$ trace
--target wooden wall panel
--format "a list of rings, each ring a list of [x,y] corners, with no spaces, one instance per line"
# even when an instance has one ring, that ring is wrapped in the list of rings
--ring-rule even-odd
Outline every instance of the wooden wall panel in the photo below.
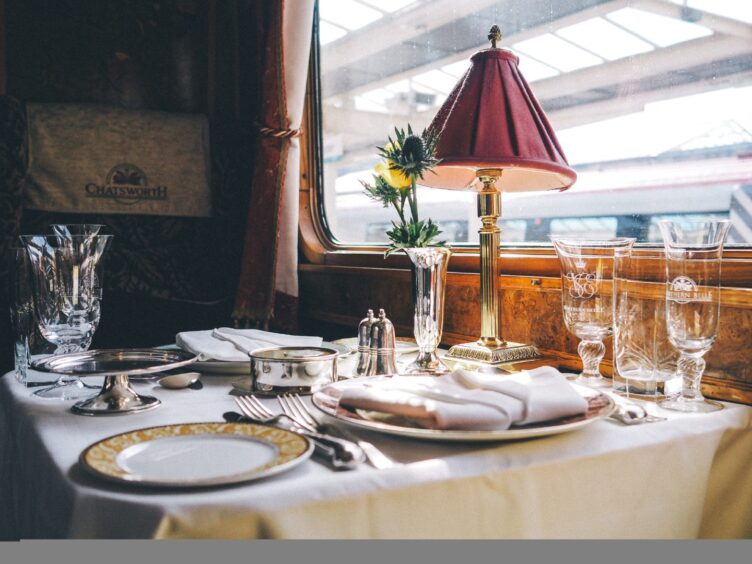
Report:
[[[399,336],[412,336],[411,278],[408,270],[380,268],[343,267],[301,264],[301,308],[304,328],[315,332],[326,326],[332,337],[356,336],[358,324],[369,308],[377,309],[383,307],[394,324]],[[518,276],[500,276],[500,290],[503,338],[509,340],[536,344],[543,354],[556,356],[560,367],[575,370],[581,368],[577,354],[578,339],[566,330],[562,314],[559,279]],[[721,320],[718,340],[706,358],[708,367],[703,383],[703,392],[711,397],[752,404],[752,290],[723,288],[722,296]],[[479,289],[479,275],[467,273],[449,273],[443,343],[448,345],[476,339],[480,324]],[[603,367],[604,373],[610,374],[612,369],[612,341],[607,339],[607,352]]]

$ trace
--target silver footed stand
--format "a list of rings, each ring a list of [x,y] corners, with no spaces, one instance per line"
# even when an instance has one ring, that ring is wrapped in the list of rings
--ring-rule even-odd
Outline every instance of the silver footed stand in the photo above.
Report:
[[[158,406],[162,403],[158,398],[151,396],[141,396],[132,388],[127,374],[111,376],[106,376],[100,393],[95,397],[77,402],[71,408],[71,412],[82,415],[100,415],[141,412]]]
[[[95,416],[136,413],[157,407],[162,403],[155,397],[139,395],[130,385],[129,376],[146,376],[185,366],[196,361],[198,356],[181,350],[151,349],[103,349],[77,352],[48,357],[31,366],[37,371],[83,376],[104,376],[105,380],[100,392],[96,397],[85,399],[74,404],[71,409],[73,413],[90,416]]]

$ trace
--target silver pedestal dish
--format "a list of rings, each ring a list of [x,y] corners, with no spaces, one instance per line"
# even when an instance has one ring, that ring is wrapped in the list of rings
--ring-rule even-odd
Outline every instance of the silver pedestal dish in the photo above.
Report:
[[[197,357],[192,353],[180,350],[142,349],[105,349],[78,352],[48,357],[35,362],[32,366],[37,371],[73,375],[81,377],[105,376],[101,392],[95,397],[77,402],[71,408],[74,413],[93,416],[134,413],[151,409],[161,404],[160,400],[151,396],[141,396],[130,386],[129,376],[145,376],[185,366],[196,361]]]

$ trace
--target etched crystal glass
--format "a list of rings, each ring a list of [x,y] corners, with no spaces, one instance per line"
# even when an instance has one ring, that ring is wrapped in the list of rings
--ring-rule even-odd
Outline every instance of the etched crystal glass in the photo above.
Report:
[[[575,382],[594,387],[606,387],[608,383],[600,372],[600,364],[605,353],[604,339],[613,333],[613,287],[612,282],[615,263],[625,260],[630,254],[634,239],[630,238],[621,238],[602,240],[591,240],[560,238],[552,238],[560,263],[562,284],[562,302],[564,318],[567,329],[579,338],[578,352],[582,361],[583,369],[580,375],[575,378]]]
[[[722,409],[722,404],[704,398],[700,389],[701,377],[705,369],[704,355],[709,351],[716,340],[720,314],[720,292],[721,262],[724,240],[730,224],[727,220],[698,222],[682,222],[660,221],[659,225],[664,241],[666,260],[666,313],[668,336],[672,344],[681,353],[677,363],[677,374],[682,380],[682,390],[678,396],[668,398],[658,404],[665,408],[685,412],[710,412]]]
[[[412,374],[442,374],[449,371],[448,367],[438,358],[435,351],[440,343],[443,329],[445,288],[448,264],[451,253],[450,249],[439,247],[427,247],[423,248],[409,248],[405,250],[412,263],[413,298],[414,308],[414,334],[419,350],[418,358],[406,368],[405,373]]]
[[[98,264],[112,236],[108,235],[34,235],[20,237],[29,258],[34,297],[33,302],[36,321],[42,337],[57,346],[54,354],[63,354],[87,349],[99,322],[101,293],[96,274]],[[61,376],[54,386],[40,390],[34,394],[39,397],[53,399],[80,399],[92,395],[91,389],[77,377]]]
[[[679,355],[668,339],[666,324],[665,289],[665,259],[663,251],[658,255],[651,251],[641,254],[633,251],[628,259],[616,261],[614,271],[614,298],[615,302],[613,346],[614,358],[613,388],[615,392],[643,399],[661,399],[678,391],[680,385],[676,377],[676,362]]]

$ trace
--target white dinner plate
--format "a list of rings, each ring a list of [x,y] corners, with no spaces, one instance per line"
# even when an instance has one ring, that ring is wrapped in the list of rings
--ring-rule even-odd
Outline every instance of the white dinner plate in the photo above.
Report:
[[[588,401],[588,409],[586,413],[570,417],[502,430],[444,430],[428,429],[410,425],[407,421],[379,413],[350,409],[339,405],[339,396],[344,388],[363,385],[364,381],[375,382],[375,377],[345,380],[329,385],[313,394],[312,399],[313,404],[326,414],[351,425],[371,431],[420,439],[443,441],[507,441],[525,439],[558,434],[576,430],[609,416],[615,408],[615,403],[609,396],[596,390],[576,385],[572,386]],[[410,376],[417,380],[423,378],[430,380],[435,377]]]
[[[98,441],[83,451],[79,460],[83,468],[99,477],[120,482],[155,487],[201,487],[241,483],[271,476],[300,464],[310,456],[313,446],[307,438],[287,430],[257,424],[208,422],[170,425],[141,429],[120,434]]]

